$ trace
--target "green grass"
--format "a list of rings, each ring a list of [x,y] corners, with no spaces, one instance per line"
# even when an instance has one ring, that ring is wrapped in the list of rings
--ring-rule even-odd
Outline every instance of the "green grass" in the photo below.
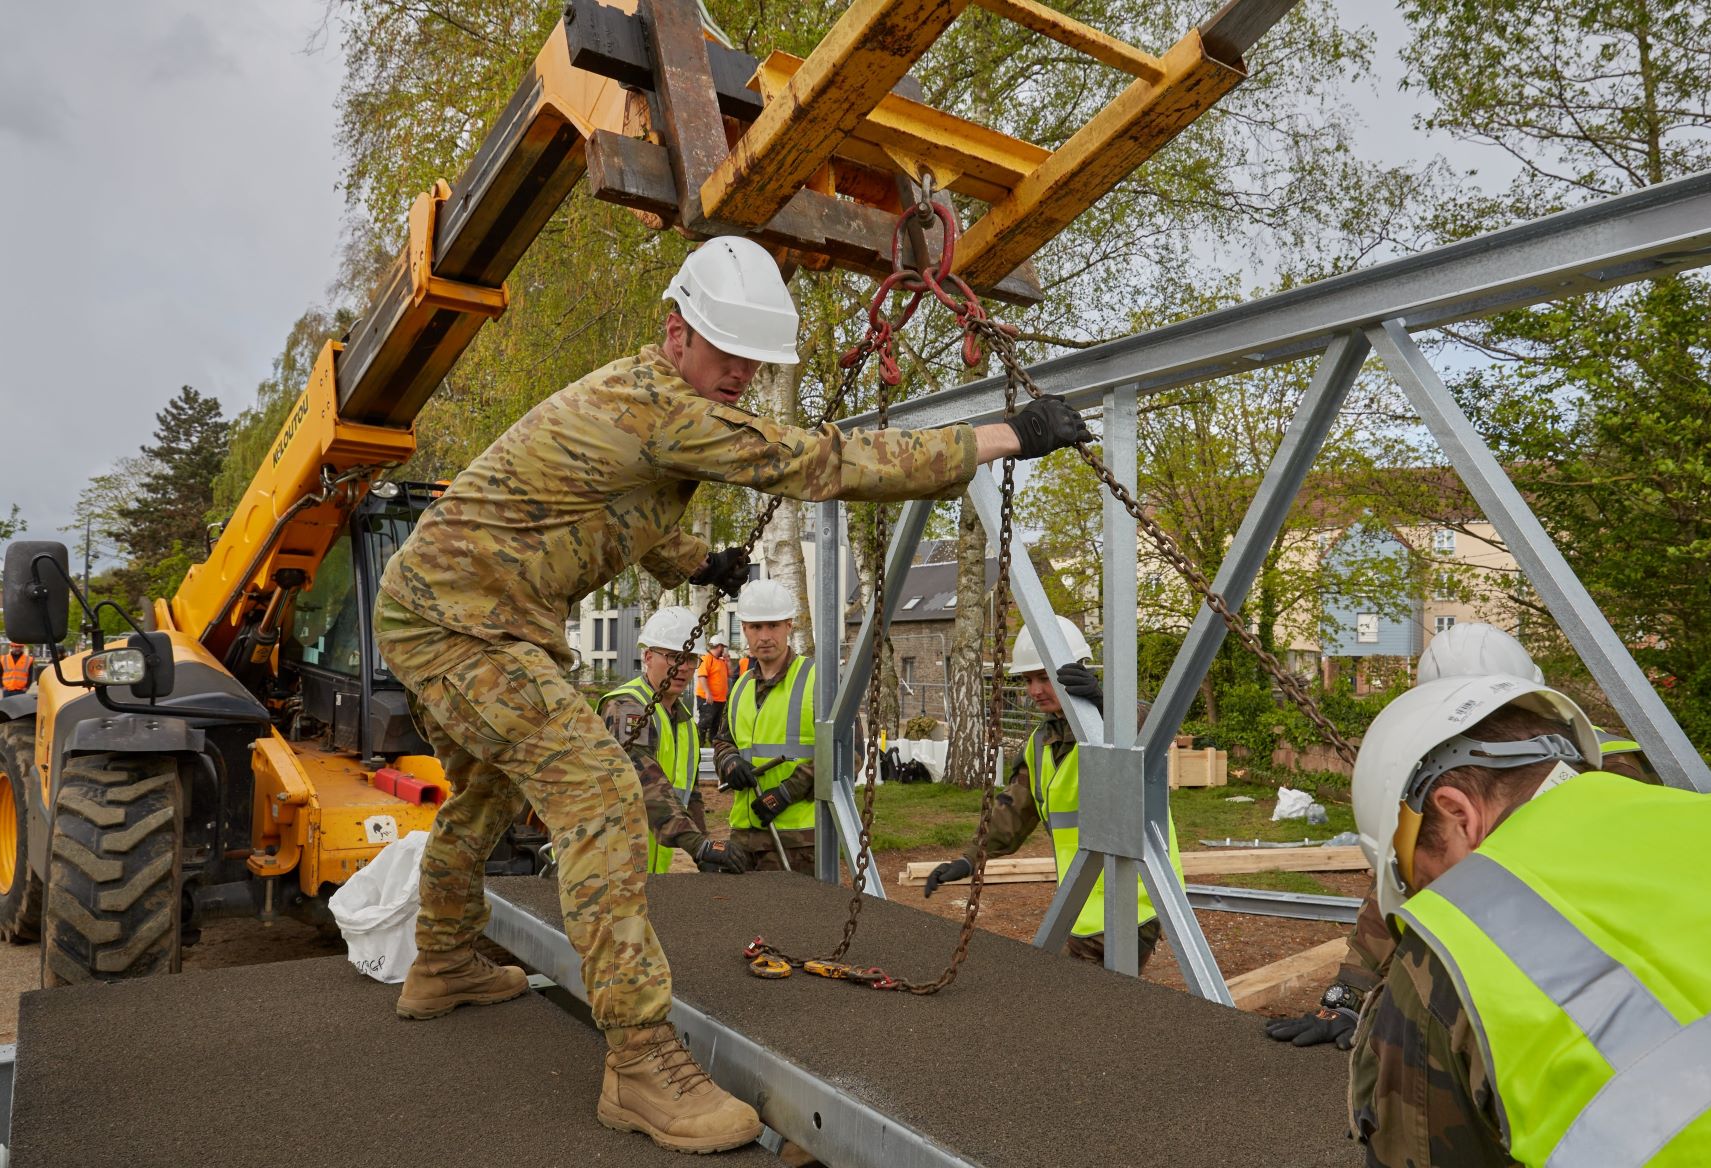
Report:
[[[1198,849],[1200,839],[1236,838],[1284,841],[1308,838],[1323,840],[1339,832],[1354,829],[1352,808],[1347,802],[1326,802],[1329,824],[1310,827],[1302,819],[1273,823],[1270,818],[1276,791],[1270,786],[1239,786],[1178,790],[1171,793],[1171,808],[1179,839],[1185,849]],[[871,838],[875,851],[904,851],[933,846],[957,853],[972,840],[978,819],[981,792],[937,784],[891,784],[879,787],[875,793],[875,812]],[[1282,891],[1321,892],[1325,886],[1300,873],[1261,874],[1243,881],[1255,887],[1276,887]],[[1255,803],[1229,803],[1228,797],[1250,795]],[[1261,876],[1276,876],[1283,884],[1261,883]],[[1290,880],[1307,881],[1302,887],[1284,886]],[[858,805],[864,793],[857,791]]]
[[[1216,879],[1201,879],[1200,882],[1223,884],[1229,886],[1292,893],[1315,894],[1336,894],[1335,890],[1312,874],[1295,872],[1262,872],[1258,873],[1244,873]]]

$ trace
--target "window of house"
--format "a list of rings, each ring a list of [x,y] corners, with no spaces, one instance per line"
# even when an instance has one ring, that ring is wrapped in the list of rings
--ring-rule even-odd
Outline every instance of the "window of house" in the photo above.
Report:
[[[1356,615],[1356,642],[1364,644],[1376,644],[1379,639],[1379,618],[1377,613],[1362,613]]]
[[[1440,601],[1448,601],[1456,599],[1456,582],[1453,574],[1447,572],[1436,575],[1433,595],[1433,599]]]
[[[947,610],[955,609],[957,605],[957,597],[953,593],[943,607]]]
[[[914,683],[916,658],[912,657],[905,657],[900,660],[899,669],[899,678],[902,685],[906,687],[912,688]]]
[[[1456,532],[1448,528],[1439,528],[1434,532],[1433,543],[1434,551],[1443,554],[1455,553],[1456,547]]]
[[[604,649],[603,634],[604,626],[604,622],[598,619],[596,619],[591,622],[593,629],[593,644],[592,649],[595,651],[600,651]]]
[[[608,648],[615,651],[617,649],[618,637],[618,617],[610,617],[607,623],[608,627],[607,630]]]
[[[1445,632],[1456,624],[1456,618],[1453,616],[1439,616],[1435,618],[1434,627],[1434,632],[1440,634]]]
[[[902,606],[903,610],[909,610],[914,608],[923,600],[922,596],[917,595],[908,599]]]

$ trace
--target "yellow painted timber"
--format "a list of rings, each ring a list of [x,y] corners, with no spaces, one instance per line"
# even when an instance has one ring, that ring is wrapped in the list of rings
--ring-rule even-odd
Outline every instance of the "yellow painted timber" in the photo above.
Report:
[[[749,227],[760,227],[780,211],[810,176],[830,159],[836,146],[871,112],[962,11],[970,0],[856,0],[798,70],[778,100],[771,101],[700,190],[704,215]]]
[[[958,273],[976,285],[999,279],[1037,251],[1244,78],[1244,72],[1207,55],[1197,31],[1191,31],[1161,59],[1166,73],[1161,81],[1136,80],[1017,187],[1009,198],[994,206],[965,233],[956,255]]]
[[[1045,148],[888,92],[865,118],[861,119],[849,133],[849,140],[837,148],[838,155],[852,155],[860,161],[885,165],[885,159],[900,155],[921,162],[933,171],[937,184],[991,202],[1003,197],[1052,156]],[[769,107],[783,98],[793,78],[799,74],[804,60],[777,50],[760,63],[750,85],[763,95]],[[872,148],[867,151],[851,150],[855,142]]]
[[[1163,67],[1157,58],[1120,40],[1075,20],[1035,0],[972,0],[977,6],[1085,54],[1103,63],[1140,78],[1157,81],[1163,75]]]

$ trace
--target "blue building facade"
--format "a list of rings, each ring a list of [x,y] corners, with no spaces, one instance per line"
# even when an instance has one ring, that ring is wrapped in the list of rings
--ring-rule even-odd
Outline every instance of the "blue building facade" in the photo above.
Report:
[[[1325,609],[1336,629],[1322,638],[1321,654],[1328,657],[1357,657],[1378,656],[1417,657],[1423,649],[1424,601],[1420,596],[1409,597],[1402,617],[1379,612],[1360,599],[1332,595],[1326,599]],[[1390,530],[1355,525],[1325,551],[1325,563],[1334,570],[1350,570],[1358,563],[1370,563],[1377,559],[1394,559],[1399,570],[1407,564],[1410,549]]]

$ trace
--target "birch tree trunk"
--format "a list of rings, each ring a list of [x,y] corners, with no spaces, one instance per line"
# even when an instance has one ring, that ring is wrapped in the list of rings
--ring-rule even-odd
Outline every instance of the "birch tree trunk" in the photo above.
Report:
[[[951,644],[946,699],[948,738],[946,781],[965,787],[977,787],[983,782],[982,761],[985,719],[987,714],[984,657],[986,594],[985,567],[987,545],[986,533],[967,494],[961,499],[958,526],[956,594],[957,604]]]
[[[812,652],[812,633],[805,562],[802,547],[802,516],[800,504],[793,500],[784,500],[774,515],[758,549],[763,554],[771,577],[798,598],[798,617],[792,637],[792,648],[803,655]],[[753,385],[765,413],[777,421],[792,425],[798,424],[800,387],[807,365],[801,362],[793,366],[765,365]]]

